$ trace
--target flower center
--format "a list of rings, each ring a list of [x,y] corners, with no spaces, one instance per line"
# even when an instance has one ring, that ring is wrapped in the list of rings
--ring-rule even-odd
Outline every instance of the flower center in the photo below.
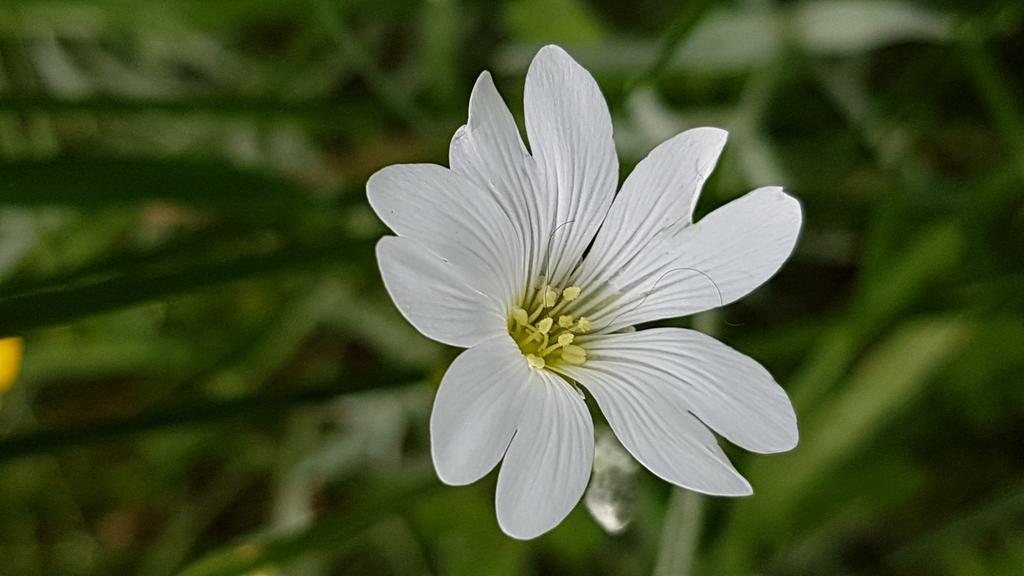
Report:
[[[586,351],[578,343],[574,343],[577,335],[584,334],[592,329],[591,322],[584,316],[577,318],[568,313],[571,305],[581,294],[581,287],[571,286],[562,290],[541,282],[541,286],[523,300],[525,307],[520,306],[512,309],[509,319],[509,332],[518,345],[524,356],[533,369],[542,369],[550,363],[559,361],[577,365],[583,364],[586,360]],[[527,311],[532,301],[532,311]]]

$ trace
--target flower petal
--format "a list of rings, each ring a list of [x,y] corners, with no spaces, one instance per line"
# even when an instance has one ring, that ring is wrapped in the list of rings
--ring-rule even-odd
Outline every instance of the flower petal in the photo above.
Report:
[[[590,74],[557,46],[546,46],[534,57],[527,74],[524,95],[524,106],[527,132],[537,172],[535,183],[546,201],[540,216],[540,238],[544,243],[549,261],[533,274],[543,274],[555,284],[560,284],[577,264],[586,247],[592,240],[613,199],[618,180],[618,162],[612,137],[612,126],[609,111],[598,86]]]
[[[457,267],[413,241],[406,238],[387,236],[378,241],[376,252],[384,284],[399,311],[416,329],[429,338],[454,346],[469,347],[506,331],[505,312],[497,301],[470,287]]]
[[[651,245],[623,270],[617,283],[620,296],[614,303],[591,315],[593,323],[602,331],[609,332],[629,325],[692,314],[730,304],[748,294],[773,276],[789,256],[795,246],[802,220],[800,203],[777,187],[767,187],[755,190],[721,207],[694,224],[682,228]],[[671,256],[667,264],[665,252]]]
[[[431,453],[437,474],[443,482],[453,485],[462,485],[474,482],[485,475],[499,462],[506,451],[518,425],[526,388],[530,381],[531,370],[515,343],[507,336],[500,336],[479,344],[461,353],[450,366],[444,376],[435,399],[430,421]]]
[[[452,140],[449,153],[451,169],[469,179],[481,189],[488,191],[509,217],[515,227],[526,256],[530,259],[530,269],[536,269],[543,257],[547,235],[542,235],[540,216],[547,208],[547,198],[539,195],[533,180],[535,165],[523,142],[513,116],[498,92],[489,73],[483,72],[476,81],[470,98],[468,123],[457,130]]]
[[[628,334],[614,334],[595,336],[587,340],[585,346],[591,358],[584,367],[629,374],[636,384],[663,389],[662,394],[677,396],[688,411],[731,442],[753,452],[770,453],[786,451],[795,447],[798,441],[797,421],[790,399],[767,370],[753,359],[698,331],[673,328],[655,328]]]
[[[643,275],[645,267],[629,266],[638,256],[663,269],[672,259],[672,251],[648,249],[652,246],[659,249],[658,240],[691,224],[693,211],[702,186],[713,170],[727,139],[727,131],[715,128],[696,128],[681,133],[659,145],[640,161],[624,183],[599,231],[584,263],[578,283],[584,286],[602,285],[610,281],[618,285],[628,285],[634,279],[622,276],[623,272]]]
[[[391,165],[375,173],[367,183],[368,199],[379,217],[400,236],[421,243],[433,253],[449,261],[461,270],[466,281],[473,287],[505,302],[511,302],[524,285],[525,275],[522,245],[507,215],[489,194],[473,185],[471,181],[444,167],[430,164]]]
[[[519,539],[534,538],[553,528],[565,518],[581,498],[590,475],[594,448],[593,424],[583,399],[577,391],[560,377],[546,371],[531,370],[531,378],[517,431],[508,449],[498,477],[496,503],[499,525],[506,534]]]
[[[713,495],[739,496],[753,493],[748,483],[733,467],[705,424],[712,426],[730,440],[755,451],[772,452],[791,448],[796,443],[796,426],[792,408],[785,394],[756,362],[707,337],[693,331],[677,329],[653,329],[634,333],[595,336],[587,339],[588,360],[583,366],[561,366],[560,371],[579,382],[591,392],[619,440],[639,462],[663,479],[683,487]]]

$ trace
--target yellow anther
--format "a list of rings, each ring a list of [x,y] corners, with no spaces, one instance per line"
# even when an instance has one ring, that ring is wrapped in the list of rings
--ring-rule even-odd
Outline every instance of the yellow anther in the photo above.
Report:
[[[581,292],[581,288],[577,286],[570,286],[562,291],[562,297],[566,302],[570,302],[574,300],[579,296]]]
[[[563,360],[572,364],[583,364],[586,360],[586,353],[584,349],[578,345],[569,344],[563,348],[561,356]]]
[[[521,325],[525,325],[529,324],[529,318],[528,314],[526,310],[521,308],[514,308],[512,312],[512,317],[517,323]]]
[[[588,357],[587,352],[577,343],[582,334],[593,329],[590,319],[560,312],[571,312],[574,302],[580,298],[583,290],[578,286],[569,286],[563,289],[547,283],[547,279],[540,277],[537,282],[532,284],[519,306],[512,306],[509,311],[508,330],[530,367],[537,370],[546,369],[547,363],[553,361],[576,365],[584,364]]]
[[[545,287],[543,295],[544,307],[553,307],[557,302],[558,292],[550,287]]]
[[[546,317],[537,323],[537,329],[539,333],[544,334],[548,334],[553,324],[553,319],[549,317]]]

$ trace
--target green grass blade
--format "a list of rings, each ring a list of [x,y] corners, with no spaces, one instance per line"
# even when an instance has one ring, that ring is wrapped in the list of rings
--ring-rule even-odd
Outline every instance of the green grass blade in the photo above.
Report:
[[[216,260],[203,259],[204,254],[195,254],[200,263],[184,262],[177,258],[172,262],[159,262],[133,270],[125,270],[109,275],[65,279],[27,291],[0,298],[0,335],[19,335],[35,329],[62,324],[93,315],[143,303],[159,300],[234,281],[295,273],[313,269],[321,269],[352,260],[354,255],[370,255],[370,244],[337,239],[313,245],[286,245]]]
[[[795,450],[786,454],[759,459],[747,475],[761,496],[737,502],[731,523],[722,541],[722,558],[729,562],[727,573],[746,573],[748,554],[758,548],[752,544],[781,538],[792,529],[793,511],[799,508],[801,494],[814,488],[816,482],[826,477],[839,465],[852,457],[900,413],[909,409],[913,401],[930,380],[935,371],[950,359],[976,328],[970,321],[959,318],[937,318],[907,323],[879,342],[855,368],[840,392],[832,396],[801,422],[801,443]]]
[[[279,210],[307,207],[314,202],[299,187],[283,179],[259,172],[236,169],[223,164],[194,161],[98,159],[66,159],[0,163],[0,204],[28,206],[68,205],[85,208],[133,205],[145,201],[158,200],[230,211],[231,215],[272,214]]]
[[[390,386],[403,385],[418,378],[420,374],[409,372],[393,372],[374,379],[362,378],[341,381],[282,392],[264,393],[237,399],[216,402],[198,401],[167,408],[154,409],[135,415],[89,424],[69,426],[9,436],[0,440],[0,462],[28,456],[112,441],[120,441],[137,435],[180,427],[192,427],[240,419],[279,418],[283,412],[302,405],[320,403],[343,395]]]

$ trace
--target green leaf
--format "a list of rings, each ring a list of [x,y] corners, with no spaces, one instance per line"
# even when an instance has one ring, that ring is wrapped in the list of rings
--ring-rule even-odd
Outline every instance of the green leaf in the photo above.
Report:
[[[796,496],[800,490],[833,466],[851,455],[884,427],[900,411],[908,408],[938,367],[949,360],[953,352],[965,343],[974,328],[968,320],[941,318],[908,323],[877,344],[858,365],[839,394],[832,397],[806,420],[803,426],[803,442],[791,456],[782,456],[790,462],[772,462],[763,464],[773,473],[759,489],[773,491],[774,497],[770,500],[762,500],[783,509],[790,504],[782,495]]]
[[[167,260],[159,258],[132,268],[125,268],[106,273],[65,278],[8,296],[0,297],[0,335],[18,335],[34,329],[66,323],[89,316],[126,307],[163,299],[230,282],[292,273],[335,266],[371,254],[369,242],[355,242],[346,238],[335,238],[315,244],[277,244],[247,246],[243,252],[211,258],[206,253],[218,251],[210,245],[186,259],[177,254]]]
[[[804,49],[816,55],[827,56],[847,56],[902,42],[925,41],[944,41],[950,38],[952,30],[952,19],[942,13],[910,3],[897,1],[859,0],[815,0],[802,3],[794,8],[791,17],[791,27]]]
[[[0,204],[32,206],[69,205],[88,208],[133,205],[146,201],[159,200],[219,209],[235,215],[272,214],[279,210],[312,205],[311,198],[298,187],[285,180],[265,174],[208,162],[113,159],[66,159],[0,163]]]
[[[955,270],[963,260],[965,240],[960,229],[952,224],[936,226],[923,231],[908,247],[900,251],[874,255],[874,259],[867,262],[863,274],[865,279],[853,305],[852,318],[860,332],[869,334],[897,315],[935,283],[936,279]]]
[[[879,248],[877,257],[873,260],[868,255],[859,289],[847,318],[822,335],[819,342],[799,371],[790,381],[789,392],[798,410],[815,408],[818,402],[830,392],[867,343],[934,285],[936,279],[955,269],[962,261],[964,239],[958,228],[948,225],[938,225],[924,231],[907,247],[897,252],[890,253]]]

